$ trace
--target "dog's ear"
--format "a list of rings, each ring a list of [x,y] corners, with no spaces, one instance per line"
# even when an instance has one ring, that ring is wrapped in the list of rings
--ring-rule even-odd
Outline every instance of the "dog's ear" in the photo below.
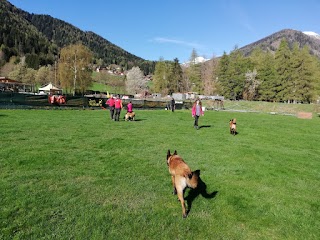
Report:
[[[177,155],[177,151],[175,150],[173,154],[173,155]]]
[[[170,150],[168,150],[167,153],[167,161],[168,159],[171,155]]]

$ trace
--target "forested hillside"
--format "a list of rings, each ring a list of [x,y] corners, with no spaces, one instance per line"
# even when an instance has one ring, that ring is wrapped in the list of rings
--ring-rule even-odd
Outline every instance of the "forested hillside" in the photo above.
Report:
[[[111,64],[119,65],[125,69],[129,69],[134,66],[138,66],[147,74],[153,71],[155,62],[145,60],[130,53],[115,45],[98,35],[92,32],[86,32],[70,24],[58,19],[52,17],[48,15],[31,14],[17,8],[5,0],[0,0],[0,7],[1,14],[0,23],[0,44],[2,53],[0,57],[1,63],[8,62],[11,56],[32,56],[31,60],[26,59],[28,67],[34,67],[35,63],[40,63],[37,65],[42,65],[53,64],[60,48],[64,47],[71,44],[81,43],[87,47],[93,52],[95,61],[102,65],[107,66]]]
[[[309,47],[310,53],[320,58],[320,39],[315,38],[307,35],[300,31],[289,29],[284,29],[259,40],[255,42],[240,48],[240,49],[244,54],[246,56],[250,55],[254,49],[258,47],[264,51],[275,52],[279,47],[280,43],[282,39],[285,39],[292,50],[294,43],[299,43],[299,47],[307,46]]]
[[[11,56],[34,56],[38,58],[38,65],[44,65],[49,64],[54,62],[54,57],[58,52],[57,46],[49,41],[38,29],[25,19],[23,14],[24,12],[18,9],[6,1],[2,0],[0,2],[0,15],[1,13],[0,22],[0,63],[1,65],[9,61]]]

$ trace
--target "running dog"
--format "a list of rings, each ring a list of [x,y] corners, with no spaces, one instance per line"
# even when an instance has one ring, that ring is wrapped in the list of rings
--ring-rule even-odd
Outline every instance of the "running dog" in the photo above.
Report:
[[[170,150],[168,150],[167,155],[167,163],[169,170],[169,172],[171,175],[173,187],[173,194],[178,194],[178,197],[181,203],[182,208],[182,212],[183,218],[187,218],[187,213],[184,198],[184,190],[188,187],[195,189],[197,188],[200,174],[200,170],[192,171],[189,167],[179,155],[177,155],[177,151],[176,151],[172,154],[171,155]]]
[[[230,133],[230,134],[235,135],[237,134],[236,127],[236,119],[234,119],[236,118],[232,119],[229,121]]]
[[[127,112],[125,116],[125,120],[127,121],[131,120],[130,121],[132,120],[133,122],[135,119],[135,112],[130,112],[132,113],[128,112]]]

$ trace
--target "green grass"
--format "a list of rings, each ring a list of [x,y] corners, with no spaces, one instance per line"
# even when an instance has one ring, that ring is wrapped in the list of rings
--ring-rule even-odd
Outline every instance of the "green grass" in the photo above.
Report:
[[[279,114],[296,114],[299,112],[312,112],[316,117],[320,112],[320,104],[292,104],[272,102],[254,101],[235,101],[225,100],[224,103],[224,107],[228,110],[254,112],[263,112],[268,113],[273,112]],[[210,101],[204,101],[207,107],[212,107],[213,105],[213,101],[208,100]]]
[[[92,86],[90,88],[91,90],[96,91],[104,92],[115,93],[124,93],[126,92],[125,87],[114,87],[101,83],[93,82]]]
[[[193,129],[193,120],[189,111],[137,111],[137,122],[110,122],[108,111],[99,110],[0,110],[0,239],[319,239],[320,219],[320,151],[319,144],[320,120],[317,116],[309,121],[290,116],[251,113],[207,111],[200,119],[200,130]],[[213,198],[206,198],[200,195],[194,198],[189,216],[183,220],[180,204],[172,193],[171,182],[166,163],[166,153],[168,149],[177,150],[193,170],[200,169],[202,179],[207,186],[207,193],[218,192]],[[229,135],[228,120],[237,117],[238,135]],[[187,189],[185,197],[190,193]]]

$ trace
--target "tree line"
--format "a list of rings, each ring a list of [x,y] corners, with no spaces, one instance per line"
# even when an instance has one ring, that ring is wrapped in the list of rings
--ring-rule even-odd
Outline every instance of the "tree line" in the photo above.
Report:
[[[254,100],[297,103],[298,102],[308,103],[313,102],[319,97],[320,87],[320,63],[319,59],[310,54],[307,46],[300,48],[296,42],[291,50],[284,38],[278,49],[273,53],[256,48],[250,56],[244,56],[240,50],[235,48],[229,55],[225,53],[219,58],[213,58],[203,63],[199,63],[195,61],[198,56],[195,50],[193,50],[188,65],[180,64],[177,58],[172,61],[167,61],[160,58],[155,67],[155,71],[151,81],[147,81],[143,70],[136,66],[127,71],[127,75],[115,76],[100,73],[93,75],[94,63],[92,50],[81,44],[75,44],[62,48],[54,63],[36,69],[28,67],[26,60],[28,56],[20,57],[12,56],[7,64],[0,69],[2,73],[10,78],[23,82],[39,86],[51,82],[63,88],[66,93],[83,93],[90,88],[93,82],[99,82],[118,89],[126,89],[126,93],[131,94],[141,93],[146,91],[170,95],[175,92],[194,92],[205,95],[223,95],[226,99],[241,100]]]
[[[274,53],[268,51],[264,51],[258,47],[254,49],[250,56],[244,56],[243,52],[236,47],[230,54],[225,53],[219,58],[214,58],[204,63],[196,63],[195,61],[197,54],[195,50],[192,51],[188,68],[177,64],[177,59],[171,62],[161,60],[156,64],[153,80],[153,90],[165,94],[170,94],[173,92],[186,92],[191,91],[206,95],[223,95],[226,99],[239,100],[254,100],[296,103],[298,102],[309,103],[314,101],[319,97],[320,91],[320,63],[319,59],[310,53],[308,46],[300,47],[298,43],[293,44],[292,48],[288,47],[288,42],[283,38],[279,47]]]

